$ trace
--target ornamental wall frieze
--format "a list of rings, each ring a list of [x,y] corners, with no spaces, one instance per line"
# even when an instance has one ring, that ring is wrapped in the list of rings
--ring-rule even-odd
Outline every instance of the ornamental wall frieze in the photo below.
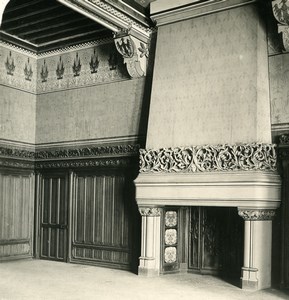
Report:
[[[139,210],[140,214],[143,216],[157,217],[161,215],[161,212],[159,208],[153,207],[140,207]]]
[[[76,158],[80,158],[100,156],[129,156],[131,155],[136,156],[139,150],[139,145],[120,145],[106,146],[88,147],[71,149],[51,150],[44,150],[36,152],[35,157],[37,160],[58,159],[62,159],[69,158],[67,159]]]
[[[0,166],[26,168],[30,168],[34,166],[39,169],[48,168],[62,168],[85,167],[116,167],[127,166],[134,164],[139,150],[139,145],[123,145],[105,146],[89,147],[70,149],[37,151],[33,151],[0,146]]]
[[[17,159],[34,160],[35,158],[35,152],[33,151],[21,149],[13,148],[11,148],[0,146],[0,157],[5,157]]]
[[[130,78],[121,56],[115,47],[111,38],[109,42],[100,44],[79,49],[76,48],[68,52],[60,53],[56,52],[52,55],[46,56],[40,56],[36,58],[20,52],[12,50],[8,47],[2,45],[2,54],[0,60],[0,84],[16,88],[36,94],[40,94],[50,92],[90,86],[123,80],[127,80]]]
[[[275,217],[276,213],[276,211],[274,210],[264,210],[260,209],[256,210],[247,210],[239,209],[238,211],[238,215],[244,219],[246,221],[260,221],[271,220]]]
[[[252,170],[275,171],[276,169],[277,158],[275,149],[275,145],[269,144],[255,144],[222,145],[210,146],[212,145],[185,147],[154,149],[147,150],[143,149],[140,150],[140,172],[166,173],[179,172],[197,172],[220,171],[229,171],[242,170],[247,171]]]

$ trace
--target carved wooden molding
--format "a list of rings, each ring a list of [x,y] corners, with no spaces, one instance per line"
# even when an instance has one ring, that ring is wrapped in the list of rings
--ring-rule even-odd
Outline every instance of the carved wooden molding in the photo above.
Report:
[[[259,221],[272,220],[275,216],[276,215],[276,211],[274,210],[264,210],[258,209],[254,210],[244,209],[239,209],[238,212],[239,216],[243,218],[246,221]]]
[[[149,208],[151,207],[140,207],[139,210],[140,214],[143,216],[157,217],[160,216],[161,212],[159,208],[153,207]]]
[[[248,171],[251,170],[276,171],[276,166],[277,158],[275,149],[275,145],[269,144],[252,144],[226,145],[208,146],[196,146],[188,147],[166,148],[151,150],[140,149],[140,172],[143,173],[147,172],[160,173],[187,172],[229,171],[242,170]]]
[[[96,158],[88,160],[68,160],[62,161],[64,160],[58,161],[36,161],[35,166],[36,169],[45,169],[66,168],[78,168],[99,167],[127,167],[131,165],[132,165],[132,160],[129,158],[115,158],[111,157],[113,158],[104,158],[106,159]]]
[[[133,145],[120,145],[106,146],[88,147],[68,149],[34,151],[0,146],[0,166],[26,168],[33,168],[34,166],[38,169],[49,168],[63,168],[86,167],[104,167],[111,166],[109,167],[127,166],[131,165],[136,157],[140,146],[135,144]]]
[[[80,158],[100,156],[121,156],[136,155],[139,149],[139,145],[115,145],[111,146],[107,146],[87,147],[70,149],[48,150],[36,151],[35,156],[36,160],[59,159],[65,159]]]
[[[282,41],[285,51],[289,51],[289,2],[286,0],[275,0],[273,1],[272,2],[272,7],[274,16],[278,23],[278,33],[280,33],[282,37]]]

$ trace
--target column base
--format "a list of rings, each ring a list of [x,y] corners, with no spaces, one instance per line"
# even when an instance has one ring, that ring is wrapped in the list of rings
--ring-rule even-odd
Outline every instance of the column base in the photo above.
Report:
[[[158,277],[159,275],[159,270],[153,269],[149,269],[141,267],[138,267],[138,274],[139,276],[148,277]]]
[[[241,284],[241,288],[247,290],[258,290],[258,281],[257,277],[258,269],[256,268],[247,268],[243,267],[242,270]]]

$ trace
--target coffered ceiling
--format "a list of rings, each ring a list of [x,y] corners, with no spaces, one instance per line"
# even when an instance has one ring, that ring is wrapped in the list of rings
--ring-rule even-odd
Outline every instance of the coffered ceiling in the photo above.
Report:
[[[88,41],[112,34],[105,27],[61,4],[55,0],[30,0],[26,1],[20,0],[11,0],[6,7],[3,16],[1,27],[1,38],[14,43],[23,44],[32,50],[44,51],[67,46],[77,43]]]

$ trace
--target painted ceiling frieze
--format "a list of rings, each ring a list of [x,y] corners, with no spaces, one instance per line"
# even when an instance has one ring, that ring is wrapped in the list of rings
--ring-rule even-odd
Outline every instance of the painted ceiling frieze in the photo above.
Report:
[[[37,94],[95,85],[129,79],[129,75],[124,64],[121,55],[116,51],[112,38],[109,43],[90,45],[86,48],[70,49],[70,51],[43,54],[36,58],[25,53],[21,53],[3,45],[1,46],[0,83],[9,86]]]
[[[35,93],[36,91],[36,80],[37,62],[35,57],[31,56],[27,53],[21,53],[17,51],[10,49],[0,45],[1,54],[0,59],[0,83],[5,85],[17,88],[30,92]]]
[[[252,170],[275,171],[276,169],[277,157],[275,149],[275,145],[269,144],[259,144],[256,143],[252,144],[227,145],[208,146],[210,145],[202,146],[167,148],[146,150],[142,149],[140,151],[140,172],[168,173],[177,172],[198,172],[219,171]]]
[[[71,52],[39,59],[38,64],[39,75],[37,79],[37,93],[41,93],[74,88],[94,85],[116,81],[128,79],[129,77],[120,57],[117,53],[112,44],[107,44],[105,45],[101,45]]]

